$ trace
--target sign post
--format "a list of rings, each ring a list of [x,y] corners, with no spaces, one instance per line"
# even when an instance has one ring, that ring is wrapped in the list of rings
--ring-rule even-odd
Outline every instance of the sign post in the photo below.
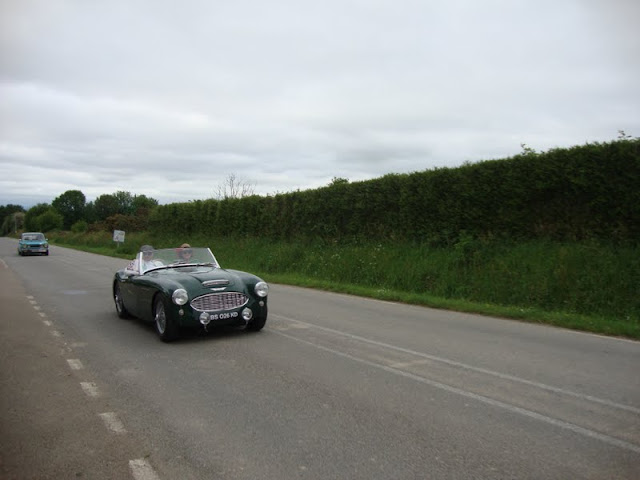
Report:
[[[114,229],[113,236],[113,241],[117,242],[117,249],[121,243],[124,243],[125,237],[125,231],[115,230]]]

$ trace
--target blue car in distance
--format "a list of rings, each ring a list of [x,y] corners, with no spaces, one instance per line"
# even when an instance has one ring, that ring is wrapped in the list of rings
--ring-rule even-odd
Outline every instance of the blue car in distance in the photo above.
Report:
[[[26,232],[21,234],[21,238],[19,239],[18,250],[18,255],[22,256],[32,254],[40,254],[49,255],[49,246],[48,241],[44,234],[39,232]]]

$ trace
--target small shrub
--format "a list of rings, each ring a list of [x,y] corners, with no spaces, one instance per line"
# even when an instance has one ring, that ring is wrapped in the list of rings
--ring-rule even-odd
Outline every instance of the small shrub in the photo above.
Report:
[[[89,226],[87,222],[83,220],[80,220],[72,225],[70,230],[74,233],[86,233],[88,230]]]

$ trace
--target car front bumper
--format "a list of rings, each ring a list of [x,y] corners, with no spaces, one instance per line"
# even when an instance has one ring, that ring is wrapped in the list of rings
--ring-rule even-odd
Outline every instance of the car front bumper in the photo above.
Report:
[[[194,309],[188,304],[180,307],[176,306],[174,312],[178,320],[178,324],[183,327],[203,327],[207,329],[228,326],[242,326],[246,325],[252,320],[256,318],[265,318],[268,312],[266,298],[252,301],[242,307],[228,310],[206,311],[199,311]],[[246,309],[251,310],[251,317],[247,320],[242,312]]]
[[[44,254],[48,253],[48,247],[38,246],[22,246],[19,248],[19,252],[23,254]]]

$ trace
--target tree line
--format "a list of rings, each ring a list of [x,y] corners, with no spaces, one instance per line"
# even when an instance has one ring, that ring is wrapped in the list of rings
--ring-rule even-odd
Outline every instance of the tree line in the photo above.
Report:
[[[138,195],[123,191],[98,196],[94,201],[86,202],[86,196],[79,190],[68,190],[53,200],[51,204],[40,203],[27,210],[22,206],[13,204],[0,205],[0,236],[21,231],[43,231],[62,230],[80,232],[91,230],[100,230],[111,231],[116,229],[128,231],[142,231],[147,229],[149,216],[153,208],[159,205],[158,200],[142,195]],[[241,198],[254,195],[255,184],[232,172],[222,181],[214,192],[214,198],[218,199]]]
[[[135,230],[142,230],[146,228],[150,211],[159,204],[157,200],[143,195],[136,195],[129,192],[119,191],[113,194],[104,194],[99,196],[93,201],[86,202],[86,197],[81,190],[69,190],[56,197],[50,204],[46,203],[37,204],[27,210],[21,206],[12,204],[0,206],[0,219],[3,219],[1,230],[2,235],[20,231],[39,231],[46,232],[54,230],[86,231],[90,229],[115,229],[114,225],[120,226],[124,223],[128,226],[133,226]]]

